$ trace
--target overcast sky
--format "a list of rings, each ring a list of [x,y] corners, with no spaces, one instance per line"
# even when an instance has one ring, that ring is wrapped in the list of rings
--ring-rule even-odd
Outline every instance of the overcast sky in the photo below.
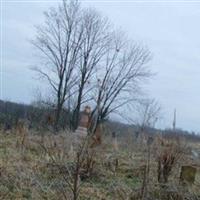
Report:
[[[145,87],[145,91],[152,97],[156,98],[161,104],[163,109],[164,119],[160,122],[159,126],[163,127],[170,127],[173,119],[173,111],[175,107],[177,111],[177,126],[188,130],[192,130],[200,132],[200,28],[199,24],[200,18],[200,2],[195,2],[191,3],[187,2],[150,2],[118,1],[84,1],[83,5],[97,8],[103,15],[107,16],[116,27],[119,27],[127,33],[131,39],[139,41],[148,46],[154,56],[151,65],[152,71],[158,73]],[[3,43],[1,44],[2,50],[2,83],[1,99],[27,103],[30,103],[34,97],[35,88],[40,87],[34,78],[34,74],[29,68],[34,62],[33,49],[29,42],[35,35],[35,30],[34,26],[43,22],[43,11],[47,10],[49,6],[56,6],[59,2],[49,2],[13,1],[3,1],[2,12],[2,35]]]

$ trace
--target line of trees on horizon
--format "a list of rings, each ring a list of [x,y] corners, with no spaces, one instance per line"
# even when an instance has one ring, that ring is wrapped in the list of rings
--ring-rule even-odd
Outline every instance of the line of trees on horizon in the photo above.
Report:
[[[8,101],[4,101],[0,100],[0,128],[6,130],[13,129],[17,126],[17,122],[20,120],[28,121],[28,124],[31,129],[38,131],[44,131],[49,130],[48,116],[52,116],[54,114],[55,110],[51,107],[35,103],[29,104],[16,103]],[[167,129],[159,129],[154,127],[150,124],[151,125],[147,125],[150,118],[148,113],[152,113],[145,110],[151,110],[152,106],[151,104],[142,108],[140,115],[138,114],[140,121],[129,121],[127,118],[127,124],[122,123],[117,121],[109,120],[105,122],[106,133],[116,132],[119,137],[128,134],[132,134],[134,135],[144,129],[147,134],[152,135],[159,133],[163,134],[164,137],[172,138],[178,136],[182,136],[188,141],[200,141],[200,133],[191,132],[178,128],[175,130],[169,128]],[[61,119],[59,127],[63,129],[69,128],[70,124],[69,123],[69,118],[70,114],[65,110],[61,115]]]

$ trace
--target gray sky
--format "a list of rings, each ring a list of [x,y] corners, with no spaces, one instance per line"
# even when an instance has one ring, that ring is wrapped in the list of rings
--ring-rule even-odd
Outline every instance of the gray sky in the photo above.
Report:
[[[192,130],[200,132],[200,38],[200,28],[199,24],[200,16],[200,2],[161,2],[150,2],[118,1],[84,1],[83,5],[97,8],[103,15],[107,16],[116,27],[119,27],[126,32],[131,39],[139,41],[148,46],[153,54],[153,59],[151,63],[152,71],[158,73],[145,87],[145,91],[152,97],[156,98],[161,104],[163,109],[164,119],[160,122],[159,126],[164,127],[170,127],[172,123],[173,113],[175,107],[177,110],[177,126],[188,130]],[[33,38],[35,34],[34,26],[43,22],[43,12],[49,7],[57,4],[59,2],[30,2],[29,0],[22,2],[5,0],[2,6],[2,44],[1,43],[2,51],[2,91],[1,99],[27,103],[31,102],[34,97],[35,88],[40,87],[34,77],[33,72],[29,69],[34,61],[34,52],[28,40]]]

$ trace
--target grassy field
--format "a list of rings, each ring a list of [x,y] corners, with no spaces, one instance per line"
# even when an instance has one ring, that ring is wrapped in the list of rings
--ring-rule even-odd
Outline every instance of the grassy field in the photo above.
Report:
[[[191,150],[200,151],[200,143],[187,143],[182,140],[180,144],[173,141],[167,141],[177,145],[181,150],[170,172],[168,181],[162,184],[158,181],[158,157],[162,154],[163,150],[156,138],[148,149],[148,147],[145,142],[138,142],[133,137],[119,138],[117,145],[113,143],[112,138],[107,136],[102,138],[102,144],[91,149],[88,144],[80,148],[83,141],[74,137],[68,133],[62,133],[57,135],[53,135],[49,133],[43,133],[41,137],[38,133],[29,133],[23,136],[15,133],[7,133],[0,132],[0,199],[33,199],[37,200],[44,199],[54,200],[59,199],[89,199],[93,200],[98,199],[104,200],[119,199],[125,200],[144,199],[191,199],[195,200],[200,199],[200,180],[198,168],[200,165],[200,159],[191,157]],[[180,175],[180,170],[182,165],[195,165],[197,169],[196,177],[193,184],[181,184],[179,179]]]

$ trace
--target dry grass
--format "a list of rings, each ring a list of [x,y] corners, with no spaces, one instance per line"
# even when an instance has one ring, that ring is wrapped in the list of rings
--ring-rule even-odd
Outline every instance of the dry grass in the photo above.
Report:
[[[157,154],[160,149],[156,139],[150,149],[150,155],[149,172],[146,191],[146,195],[141,195],[141,190],[144,180],[144,170],[147,164],[147,150],[146,145],[142,145],[129,138],[124,138],[118,141],[118,148],[113,147],[111,137],[103,138],[103,144],[94,148],[86,148],[83,154],[77,181],[79,192],[78,199],[89,199],[93,200],[98,199],[105,200],[120,199],[124,200],[143,199],[200,199],[200,177],[197,176],[195,184],[191,186],[181,186],[179,183],[180,166],[186,164],[195,164],[200,167],[200,159],[193,160],[187,150],[183,152],[183,157],[176,161],[170,173],[168,182],[164,187],[160,185],[157,180]],[[46,199],[51,200],[74,199],[73,190],[69,187],[74,186],[75,171],[77,164],[77,154],[79,146],[76,145],[77,141],[68,133],[64,133],[56,135],[45,133],[43,137],[32,133],[27,134],[25,142],[22,146],[16,145],[18,139],[14,133],[8,134],[1,132],[0,135],[0,199],[6,200],[15,199],[33,199],[38,200]],[[200,151],[200,144],[188,144],[184,146],[185,150],[190,146]],[[70,147],[73,142],[73,149]]]

